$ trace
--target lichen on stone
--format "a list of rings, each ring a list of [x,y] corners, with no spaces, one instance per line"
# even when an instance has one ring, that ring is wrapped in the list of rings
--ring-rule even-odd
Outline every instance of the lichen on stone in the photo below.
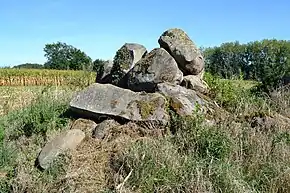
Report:
[[[184,106],[180,101],[171,99],[170,102],[170,106],[177,112],[181,110]]]
[[[130,65],[132,62],[132,57],[130,52],[131,51],[127,49],[126,46],[122,46],[116,53],[116,55],[114,59],[114,65],[119,65],[121,69],[129,69]]]
[[[149,101],[144,100],[138,101],[136,101],[138,109],[142,119],[145,120],[151,115],[153,114],[156,109],[156,106],[158,106],[159,100],[159,98],[154,98]]]
[[[179,41],[183,42],[183,44],[191,45],[195,45],[188,35],[182,30],[178,28],[174,28],[169,30],[168,30],[163,33],[162,36],[167,36],[173,39],[179,40]]]
[[[116,100],[112,100],[111,103],[111,108],[116,108],[116,106],[117,106],[119,102]]]
[[[154,55],[155,56],[157,49],[152,50],[146,57],[145,57],[138,63],[136,64],[139,65],[139,68],[141,72],[145,74],[146,73],[148,72],[148,68],[151,66]]]
[[[119,81],[124,75],[124,70],[128,70],[129,69],[131,64],[133,60],[132,56],[131,55],[130,50],[127,49],[125,45],[124,45],[117,51],[113,61],[113,66],[111,72],[111,74],[113,78],[113,84],[117,84]]]

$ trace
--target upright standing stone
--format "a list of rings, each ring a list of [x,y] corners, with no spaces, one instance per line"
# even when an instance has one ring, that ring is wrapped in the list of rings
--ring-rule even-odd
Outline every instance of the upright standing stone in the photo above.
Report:
[[[122,85],[123,88],[124,82],[127,81],[122,79],[124,79],[127,72],[134,67],[134,66],[147,52],[146,48],[142,45],[134,43],[125,43],[116,53],[115,58],[114,56],[113,66],[111,70],[112,83],[115,85]]]

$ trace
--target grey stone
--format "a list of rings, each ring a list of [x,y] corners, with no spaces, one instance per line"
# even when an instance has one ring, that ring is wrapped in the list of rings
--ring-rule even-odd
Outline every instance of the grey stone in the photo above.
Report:
[[[94,131],[97,126],[97,122],[96,124],[94,121],[87,119],[80,118],[75,121],[74,122],[71,127],[71,129],[78,129],[83,131],[84,133],[85,131],[86,136],[92,136],[93,131]]]
[[[41,151],[38,157],[38,161],[41,168],[46,169],[48,169],[56,158],[57,158],[57,156],[63,153],[68,150],[72,150],[76,148],[82,141],[85,137],[85,133],[82,131],[78,129],[73,129],[64,132],[51,141],[46,144]]]
[[[168,82],[176,84],[180,84],[183,78],[183,73],[179,69],[177,64],[173,57],[163,48],[154,49],[137,63],[134,67],[128,74],[128,88],[134,91],[141,91],[154,92],[156,89],[158,83]]]
[[[142,45],[134,43],[126,43],[124,46],[131,52],[132,60],[131,65],[130,63],[130,67],[129,69],[125,69],[126,73],[127,72],[134,67],[134,66],[137,62],[141,60],[141,58],[145,56],[147,52],[147,49]]]
[[[188,76],[184,76],[183,83],[182,81],[181,86],[183,86],[187,88],[187,89],[191,89],[205,94],[206,93],[208,93],[208,85],[201,79],[197,76],[195,75],[186,75]]]
[[[162,84],[158,84],[158,91],[170,99],[170,104],[171,108],[175,110],[176,113],[183,116],[192,115],[192,113],[196,110],[197,106],[200,106],[202,111],[205,107],[205,101],[198,97],[195,91],[193,90],[187,89],[181,86],[168,83],[160,83]]]
[[[162,48],[166,49],[174,58],[177,62],[181,70],[183,71],[184,75],[197,75],[203,71],[204,67],[204,59],[200,51],[197,47],[189,37],[183,30],[177,28],[173,28],[166,31],[161,35],[158,41],[158,42]]]
[[[104,84],[94,83],[77,94],[73,98],[70,103],[71,110],[77,113],[90,117],[98,117],[102,115],[118,117],[133,121],[147,121],[158,122],[166,124],[168,122],[169,118],[168,112],[166,110],[166,98],[160,94],[156,93],[150,93],[134,92],[128,89],[124,89],[110,84]]]
[[[106,61],[104,65],[102,70],[98,73],[97,72],[96,82],[99,83],[110,83],[111,81],[111,77],[110,73],[113,66],[113,61],[111,60],[107,60],[109,61]]]
[[[119,126],[120,126],[120,124],[114,120],[106,120],[104,121],[97,125],[98,126],[94,129],[93,134],[93,138],[102,139],[103,139],[108,132],[113,128]]]
[[[146,48],[142,45],[134,43],[125,43],[116,53],[115,58],[114,56],[113,66],[109,75],[108,78],[111,81],[108,83],[111,83],[115,85],[123,88],[127,88],[127,76],[126,76],[129,70],[133,68],[134,66],[147,52]]]

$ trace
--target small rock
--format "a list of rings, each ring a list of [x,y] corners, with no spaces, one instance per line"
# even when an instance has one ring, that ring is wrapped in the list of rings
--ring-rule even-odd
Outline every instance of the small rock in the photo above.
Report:
[[[154,92],[156,89],[158,83],[168,82],[176,84],[180,84],[183,78],[183,73],[179,69],[177,64],[173,57],[163,48],[154,49],[136,64],[132,70],[128,74],[128,88],[134,91],[139,91]]]
[[[80,118],[76,120],[71,127],[71,129],[78,129],[83,131],[86,135],[87,136],[92,136],[93,131],[94,131],[97,126],[97,122],[96,124],[94,121],[87,119]]]
[[[203,71],[204,67],[204,59],[200,51],[197,47],[189,37],[183,30],[177,28],[173,28],[166,31],[161,35],[158,41],[158,42],[162,48],[166,49],[174,58],[177,62],[181,70],[183,71],[184,75],[197,75]]]
[[[46,144],[41,151],[38,157],[38,161],[41,168],[46,169],[48,169],[56,158],[57,158],[57,156],[63,153],[68,150],[72,150],[76,148],[82,141],[85,137],[85,133],[82,131],[78,129],[72,129],[74,130],[69,130],[64,132],[51,141]]]
[[[113,128],[119,126],[120,126],[120,124],[114,120],[106,120],[101,123],[97,125],[97,126],[93,132],[93,138],[103,139],[108,132],[109,131]]]
[[[204,94],[208,93],[208,87],[206,83],[201,79],[198,76],[194,75],[187,75],[189,76],[184,76],[183,82],[180,84],[183,86],[187,88],[187,89],[191,89],[199,92]]]

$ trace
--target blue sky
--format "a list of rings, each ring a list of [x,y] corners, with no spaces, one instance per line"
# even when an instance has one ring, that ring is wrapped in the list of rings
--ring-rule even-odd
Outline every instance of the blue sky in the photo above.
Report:
[[[93,59],[99,58],[106,59],[112,59],[117,49],[127,42],[134,42],[142,44],[149,50],[159,46],[157,41],[162,32],[169,28],[177,27],[184,29],[196,44],[203,47],[218,45],[224,42],[233,41],[247,42],[267,38],[290,39],[290,0],[284,0],[203,0],[148,0],[144,1],[138,0],[81,0],[49,0],[45,1],[39,0],[0,0],[0,66],[8,66],[28,62],[36,62],[41,63],[45,62],[43,49],[45,44],[60,41],[70,44],[84,51]]]

